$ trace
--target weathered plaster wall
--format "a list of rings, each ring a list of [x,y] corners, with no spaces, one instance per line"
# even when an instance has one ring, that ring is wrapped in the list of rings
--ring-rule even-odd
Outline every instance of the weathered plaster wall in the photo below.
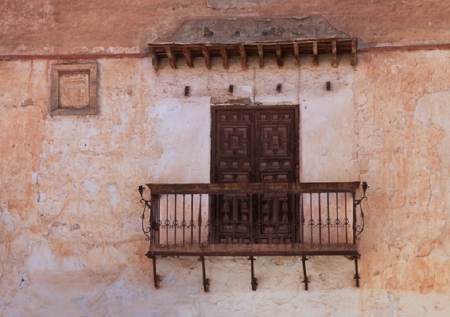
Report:
[[[436,316],[443,315],[448,302],[443,295],[449,292],[449,271],[446,265],[449,257],[448,222],[449,217],[447,184],[449,175],[446,160],[448,149],[448,126],[445,122],[450,100],[448,95],[449,87],[447,79],[450,69],[447,64],[449,56],[447,52],[434,51],[419,53],[394,53],[387,55],[367,55],[361,61],[361,75],[354,79],[360,83],[355,91],[358,114],[359,161],[367,168],[367,173],[361,174],[362,178],[370,177],[371,197],[376,205],[369,204],[368,220],[369,228],[367,236],[381,239],[361,239],[361,246],[368,251],[363,264],[363,269],[368,275],[363,287],[362,307],[378,308],[380,315],[388,312],[396,302],[400,314],[409,315],[425,315]]]
[[[0,122],[1,175],[0,180],[0,260],[1,264],[0,305],[3,316],[56,316],[62,314],[77,316],[219,316],[242,315],[259,316],[311,314],[318,316],[446,316],[449,306],[448,235],[447,150],[449,146],[447,116],[450,88],[447,82],[450,53],[442,51],[404,53],[360,54],[358,66],[352,68],[344,57],[338,69],[332,69],[326,56],[317,68],[306,57],[298,69],[288,63],[282,70],[269,62],[265,69],[258,69],[256,61],[250,61],[250,70],[242,71],[237,61],[227,72],[214,60],[212,72],[201,66],[192,70],[182,65],[174,71],[166,64],[158,74],[153,72],[150,59],[99,60],[99,114],[95,116],[72,117],[68,116],[51,117],[46,111],[50,96],[50,67],[55,61],[0,62],[0,68],[5,77],[1,91]],[[301,124],[301,181],[341,181],[364,180],[370,183],[369,200],[365,207],[367,226],[359,242],[361,255],[361,289],[354,287],[353,263],[344,258],[311,258],[307,263],[311,291],[303,291],[301,261],[295,258],[257,258],[256,269],[259,285],[258,291],[251,292],[249,261],[243,258],[207,258],[207,274],[211,281],[211,294],[202,292],[200,264],[195,257],[159,259],[158,273],[163,276],[162,289],[154,290],[151,261],[146,258],[147,244],[140,230],[140,206],[137,186],[145,182],[208,182],[210,163],[210,103],[232,98],[247,98],[263,104],[299,104]],[[89,142],[88,151],[79,148],[80,139]],[[237,87],[233,97],[227,92],[230,83]],[[185,85],[191,86],[191,96],[184,97]],[[325,90],[325,81],[331,81],[332,91]],[[276,83],[284,84],[281,93],[276,92]]]

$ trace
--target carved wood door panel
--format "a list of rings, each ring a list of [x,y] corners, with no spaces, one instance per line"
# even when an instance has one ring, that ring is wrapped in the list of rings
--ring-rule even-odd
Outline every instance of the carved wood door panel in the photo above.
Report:
[[[256,166],[256,173],[255,178],[256,182],[296,182],[297,160],[298,145],[297,138],[298,133],[295,108],[281,109],[276,108],[271,110],[267,109],[256,111],[255,116],[256,123],[255,125],[254,136],[256,145],[254,155],[254,163]]]
[[[213,183],[254,182],[295,182],[298,178],[298,111],[296,107],[257,107],[236,108],[214,107],[212,111],[212,126],[211,179]],[[239,195],[220,195],[211,198],[212,205],[211,214],[212,223],[211,240],[218,243],[290,243],[295,241],[296,205],[292,195],[281,194],[273,195],[252,195],[243,193]]]

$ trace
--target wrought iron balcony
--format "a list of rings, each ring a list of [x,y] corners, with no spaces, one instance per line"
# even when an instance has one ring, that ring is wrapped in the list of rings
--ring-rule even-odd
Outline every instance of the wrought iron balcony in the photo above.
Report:
[[[356,192],[361,182],[348,182],[346,183],[236,183],[214,184],[146,184],[151,193],[151,200],[141,199],[145,205],[142,217],[143,230],[150,242],[149,250],[147,256],[155,260],[157,256],[200,256],[203,262],[205,256],[249,256],[253,264],[253,256],[301,256],[304,262],[306,256],[319,255],[342,255],[355,259],[356,270],[359,255],[356,243],[357,235],[363,231],[364,222],[362,209],[358,220],[357,207],[362,201],[356,199]],[[367,184],[363,182],[364,200]],[[140,190],[142,196],[144,189],[141,185]],[[357,284],[359,277],[356,271]],[[155,286],[157,277],[155,272]]]

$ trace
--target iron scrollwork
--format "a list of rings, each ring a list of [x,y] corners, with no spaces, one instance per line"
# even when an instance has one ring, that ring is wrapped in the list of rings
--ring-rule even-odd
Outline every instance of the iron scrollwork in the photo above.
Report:
[[[139,193],[140,193],[141,197],[140,201],[144,206],[143,212],[141,217],[142,223],[142,230],[145,235],[146,235],[147,239],[145,240],[150,241],[151,236],[150,235],[152,229],[151,220],[151,216],[150,216],[148,225],[147,227],[144,223],[145,219],[145,214],[147,207],[151,214],[151,200],[147,200],[143,197],[143,193],[145,189],[141,184],[138,189]]]
[[[368,200],[368,198],[366,196],[366,190],[367,190],[369,186],[367,183],[368,182],[362,182],[361,186],[363,191],[363,195],[359,200],[355,200],[354,203],[355,209],[356,211],[356,207],[359,206],[361,219],[361,224],[355,224],[355,231],[356,235],[359,235],[364,231],[365,223],[364,213],[362,208],[362,204],[361,204],[363,200]]]

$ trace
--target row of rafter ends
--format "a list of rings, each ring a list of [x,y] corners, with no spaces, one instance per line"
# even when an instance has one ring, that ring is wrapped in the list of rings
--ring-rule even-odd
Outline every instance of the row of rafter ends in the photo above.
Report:
[[[263,43],[217,44],[161,44],[153,43],[149,44],[149,53],[152,58],[152,63],[155,71],[159,71],[160,61],[161,58],[168,58],[171,69],[176,69],[177,59],[184,56],[186,63],[189,68],[194,68],[194,58],[202,56],[205,60],[205,65],[207,69],[211,69],[211,58],[216,57],[221,57],[224,69],[229,69],[229,60],[231,56],[238,56],[241,60],[241,66],[244,70],[248,68],[248,57],[253,56],[259,57],[259,66],[264,68],[264,60],[267,55],[275,56],[278,67],[282,67],[286,56],[294,56],[296,65],[300,65],[300,59],[302,55],[313,55],[313,65],[318,65],[318,54],[331,54],[331,66],[338,67],[337,54],[350,54],[350,63],[352,66],[356,65],[357,39],[328,39],[328,40]]]

